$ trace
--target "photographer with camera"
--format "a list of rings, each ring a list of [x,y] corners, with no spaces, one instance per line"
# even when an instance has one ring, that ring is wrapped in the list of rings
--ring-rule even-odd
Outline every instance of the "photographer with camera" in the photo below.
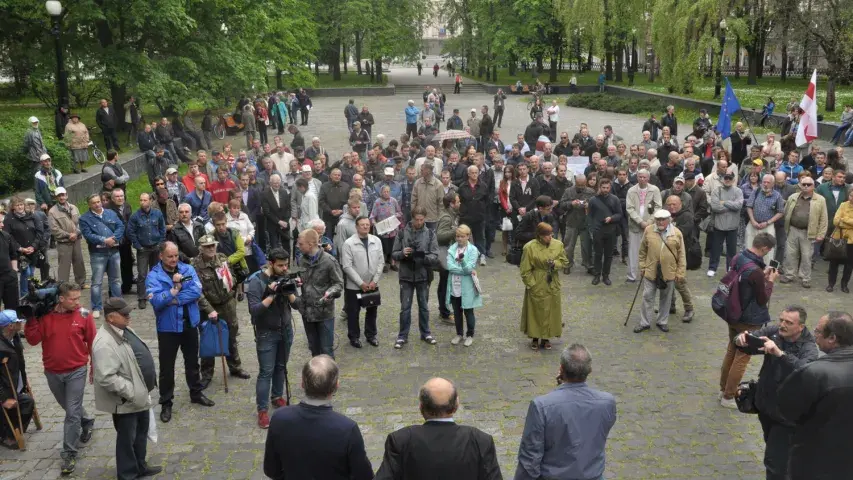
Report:
[[[46,379],[49,387],[55,398],[65,412],[61,473],[67,475],[74,471],[76,464],[78,441],[85,444],[91,439],[94,422],[94,417],[87,414],[83,404],[83,399],[87,376],[87,366],[90,362],[91,347],[97,332],[93,317],[88,311],[80,307],[81,290],[79,285],[72,283],[62,283],[57,287],[58,302],[52,311],[39,318],[30,318],[25,326],[26,341],[33,346],[42,344],[42,356]],[[92,383],[92,370],[87,377]]]
[[[167,423],[171,420],[174,391],[175,362],[179,348],[183,355],[186,381],[190,390],[191,402],[209,407],[215,404],[202,393],[203,388],[199,376],[199,333],[197,328],[200,322],[200,314],[198,302],[202,295],[202,286],[195,270],[192,266],[179,261],[178,247],[172,242],[166,241],[160,245],[160,262],[151,270],[146,279],[146,290],[156,318],[156,327],[159,346],[159,386],[161,411],[160,416],[162,422]]]
[[[764,460],[767,478],[783,480],[787,476],[788,453],[795,425],[784,420],[780,414],[777,407],[778,389],[788,376],[795,370],[817,359],[818,351],[814,336],[806,327],[807,314],[804,307],[797,305],[789,305],[780,313],[778,325],[768,324],[755,331],[741,333],[734,338],[734,346],[747,355],[764,355],[764,359],[755,388],[754,402],[762,428],[766,446]]]
[[[302,296],[297,299],[296,305],[301,315],[312,356],[326,354],[333,358],[334,328],[335,308],[334,299],[341,296],[343,289],[343,278],[337,261],[319,246],[319,235],[313,229],[300,232],[298,239],[298,248],[302,254],[298,264],[301,274],[300,286],[302,287]]]
[[[256,340],[259,369],[256,385],[256,402],[258,414],[258,426],[263,429],[269,428],[269,420],[268,410],[271,392],[273,405],[280,408],[288,404],[283,398],[286,375],[286,366],[293,340],[292,317],[291,306],[295,306],[296,299],[296,285],[294,280],[288,277],[289,254],[282,247],[271,249],[267,258],[268,262],[264,268],[249,277],[246,295]]]
[[[425,227],[427,212],[424,207],[414,207],[412,211],[412,219],[395,239],[392,257],[399,265],[400,299],[401,306],[398,337],[394,345],[394,349],[401,349],[407,341],[411,323],[411,310],[415,291],[417,295],[419,313],[419,328],[421,339],[432,346],[438,342],[431,334],[429,327],[429,316],[428,301],[430,284],[433,278],[433,268],[439,265],[437,240],[434,232]]]

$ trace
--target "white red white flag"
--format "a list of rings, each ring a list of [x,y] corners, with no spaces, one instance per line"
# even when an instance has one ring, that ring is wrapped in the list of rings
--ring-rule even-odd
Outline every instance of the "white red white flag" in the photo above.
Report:
[[[816,90],[817,73],[814,69],[809,85],[800,103],[801,114],[796,136],[796,144],[798,147],[808,143],[818,138]]]

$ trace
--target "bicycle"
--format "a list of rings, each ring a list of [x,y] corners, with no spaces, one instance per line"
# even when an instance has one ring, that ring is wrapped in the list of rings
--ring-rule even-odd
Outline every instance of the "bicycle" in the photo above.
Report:
[[[94,142],[90,140],[87,147],[91,148],[93,156],[99,165],[105,163],[106,158],[102,151],[98,147]]]
[[[778,117],[773,115],[769,115],[765,112],[763,112],[761,117],[758,122],[758,126],[774,130],[781,128],[783,123],[782,119]],[[755,115],[757,110],[753,107],[752,111]]]

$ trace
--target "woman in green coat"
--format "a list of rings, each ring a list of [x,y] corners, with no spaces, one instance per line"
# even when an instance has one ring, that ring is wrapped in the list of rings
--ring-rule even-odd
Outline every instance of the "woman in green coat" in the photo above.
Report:
[[[451,344],[456,345],[464,339],[464,346],[470,346],[473,342],[475,323],[474,308],[480,308],[483,304],[480,293],[475,286],[476,268],[479,255],[478,249],[470,243],[471,231],[467,225],[460,225],[456,230],[456,242],[449,247],[447,254],[448,283],[446,297],[447,307],[453,310],[457,335],[451,340]],[[467,322],[467,330],[463,332],[463,312]]]
[[[280,96],[277,97],[277,101],[274,105],[271,114],[276,117],[276,122],[278,126],[278,134],[281,135],[284,133],[284,127],[287,123],[288,113],[287,107],[284,100]]]
[[[562,242],[552,238],[553,230],[549,223],[542,222],[537,225],[536,231],[537,237],[524,245],[520,267],[520,271],[525,290],[521,319],[521,331],[533,340],[529,347],[534,350],[541,348],[551,350],[550,338],[560,337],[562,333],[561,300],[561,284],[558,273],[568,262]]]

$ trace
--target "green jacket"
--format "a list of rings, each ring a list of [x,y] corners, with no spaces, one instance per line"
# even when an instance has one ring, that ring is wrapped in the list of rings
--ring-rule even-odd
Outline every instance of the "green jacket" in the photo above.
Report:
[[[816,193],[823,197],[826,201],[827,214],[829,221],[829,228],[832,229],[832,220],[840,205],[846,200],[849,193],[849,187],[843,185],[840,190],[837,200],[832,192],[831,181],[822,184],[816,189]]]
[[[215,257],[209,261],[205,261],[201,255],[192,259],[192,265],[201,281],[204,298],[213,305],[221,305],[227,303],[235,294],[235,290],[233,287],[229,290],[217,272],[224,264],[228,264],[229,268],[231,274],[229,257],[222,253],[217,253]],[[232,286],[237,282],[232,273]]]

